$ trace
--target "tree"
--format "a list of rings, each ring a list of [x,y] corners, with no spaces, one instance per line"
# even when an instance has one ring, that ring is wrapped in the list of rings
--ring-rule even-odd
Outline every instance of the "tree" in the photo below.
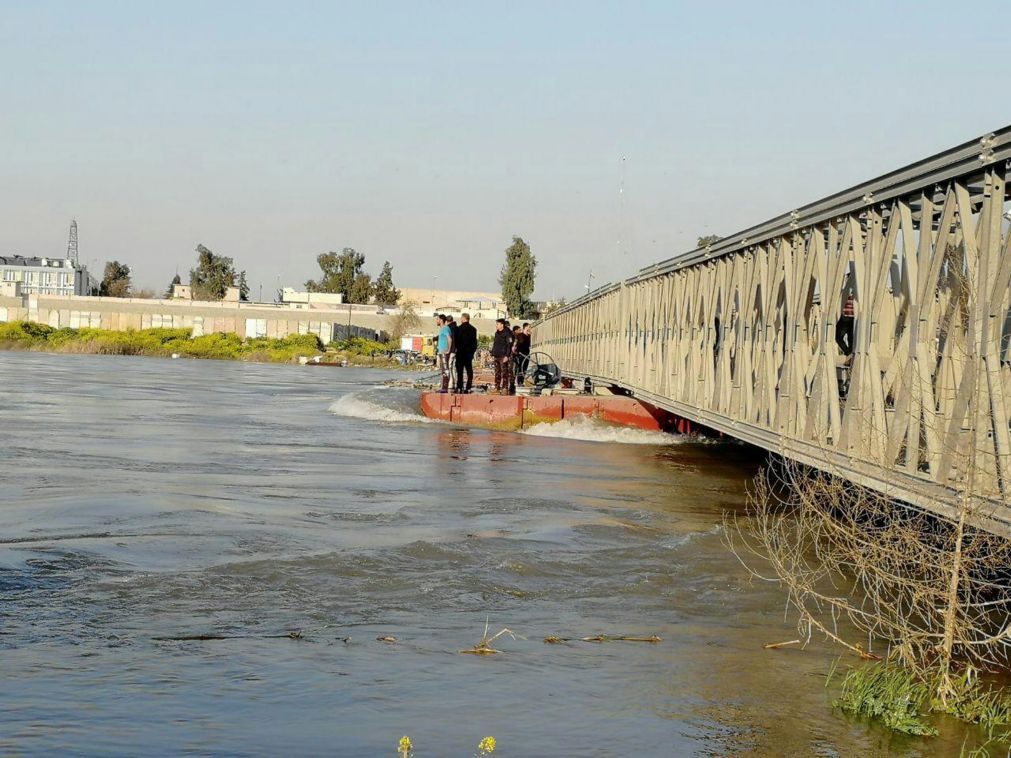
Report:
[[[320,280],[310,280],[305,283],[306,288],[309,292],[332,293],[341,294],[346,302],[351,302],[352,289],[363,270],[366,257],[351,248],[345,247],[341,253],[331,251],[318,256],[317,261],[322,273]]]
[[[103,279],[100,285],[99,292],[100,296],[108,297],[125,298],[130,296],[131,280],[129,267],[116,261],[109,261],[105,266]]]
[[[697,242],[697,248],[701,249],[709,247],[723,239],[721,236],[713,234],[698,237]]]
[[[237,288],[238,286],[241,301],[248,302],[249,300],[250,289],[247,282],[245,269],[239,273]]]
[[[532,254],[529,246],[521,237],[513,236],[513,242],[506,250],[506,262],[502,268],[499,280],[510,317],[518,318],[533,318],[534,311],[530,298],[534,290],[535,279],[536,259]]]
[[[542,309],[539,315],[542,318],[565,306],[566,302],[565,298],[562,298],[557,301],[550,303]]]
[[[394,285],[392,275],[392,267],[389,261],[385,261],[383,267],[382,271],[375,283],[373,295],[377,304],[388,306],[395,305],[400,299],[401,293]]]
[[[391,339],[399,345],[400,339],[404,336],[409,334],[421,326],[421,321],[416,310],[416,304],[412,301],[405,301],[400,307],[397,313],[392,317],[391,330]]]
[[[370,302],[373,296],[374,288],[370,275],[364,272],[360,272],[355,276],[347,302],[364,304]]]
[[[232,258],[217,255],[200,243],[195,250],[198,254],[198,266],[190,271],[190,285],[192,289],[193,300],[222,300],[225,295],[227,288],[239,286],[241,291],[242,281],[235,270]]]
[[[167,299],[173,297],[174,289],[175,285],[183,283],[180,276],[177,272],[173,278],[165,293],[165,298]]]

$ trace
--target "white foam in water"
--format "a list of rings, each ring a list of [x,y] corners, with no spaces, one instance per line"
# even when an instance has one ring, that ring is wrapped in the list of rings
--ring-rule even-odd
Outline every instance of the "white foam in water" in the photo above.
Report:
[[[374,402],[358,393],[348,393],[329,406],[329,411],[334,415],[352,418],[358,418],[389,423],[401,423],[432,422],[419,412],[405,410]]]
[[[681,443],[686,438],[676,435],[628,427],[615,426],[603,423],[586,416],[578,416],[573,418],[551,423],[540,423],[525,429],[522,433],[533,436],[560,438],[592,442],[601,442],[625,444],[654,445],[668,445]]]

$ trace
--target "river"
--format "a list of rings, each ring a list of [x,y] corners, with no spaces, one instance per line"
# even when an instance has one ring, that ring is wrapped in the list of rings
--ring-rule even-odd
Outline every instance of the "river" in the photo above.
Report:
[[[483,736],[495,736],[502,756],[856,755],[958,753],[958,740],[925,742],[900,738],[834,711],[823,678],[837,652],[816,640],[806,649],[762,650],[762,644],[795,638],[779,587],[751,580],[723,543],[723,513],[742,513],[746,485],[760,461],[746,446],[576,424],[521,435],[451,427],[419,418],[415,392],[381,386],[393,372],[142,358],[0,353],[0,645],[4,685],[0,690],[0,753],[301,755],[394,756],[400,736],[409,735],[419,756],[469,756]],[[546,636],[576,638],[599,634],[660,636],[661,642],[544,643]],[[480,640],[487,622],[490,633],[511,629],[493,643],[500,655],[460,654]]]

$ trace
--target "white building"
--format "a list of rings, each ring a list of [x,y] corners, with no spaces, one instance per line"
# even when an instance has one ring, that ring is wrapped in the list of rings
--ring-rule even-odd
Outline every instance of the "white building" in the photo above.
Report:
[[[285,286],[282,290],[282,303],[289,304],[297,304],[306,305],[310,307],[325,307],[342,304],[343,302],[343,295],[339,293],[327,293],[300,291]]]
[[[472,318],[489,319],[508,317],[507,307],[500,293],[427,289],[423,288],[401,288],[400,303],[412,302],[419,314],[427,317],[429,314],[440,313],[452,314],[457,318],[461,312],[468,312]]]
[[[17,256],[0,256],[0,282],[10,285],[19,284],[21,293],[40,295],[74,295],[83,296],[97,294],[99,282],[92,277],[86,268],[74,264],[70,259],[57,259]]]

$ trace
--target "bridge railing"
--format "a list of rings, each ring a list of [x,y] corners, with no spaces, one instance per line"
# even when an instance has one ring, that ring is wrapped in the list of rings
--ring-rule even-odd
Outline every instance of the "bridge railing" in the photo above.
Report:
[[[734,436],[924,506],[945,510],[970,486],[992,502],[1011,502],[1011,397],[1011,243],[1007,179],[1011,150],[1009,127],[736,234],[717,243],[646,268],[624,282],[607,285],[550,314],[534,326],[534,345],[552,355],[566,374],[621,386],[650,402]]]

